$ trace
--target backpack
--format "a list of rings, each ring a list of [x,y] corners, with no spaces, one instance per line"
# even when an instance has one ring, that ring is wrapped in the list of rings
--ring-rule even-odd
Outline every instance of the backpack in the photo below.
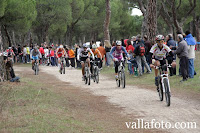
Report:
[[[144,44],[140,44],[139,47],[139,54],[140,56],[144,56],[145,54],[145,48]]]

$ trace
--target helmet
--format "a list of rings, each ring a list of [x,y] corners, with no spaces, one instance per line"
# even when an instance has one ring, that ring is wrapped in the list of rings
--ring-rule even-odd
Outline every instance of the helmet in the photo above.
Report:
[[[157,35],[155,39],[157,41],[164,40],[164,36],[162,35]]]
[[[97,45],[95,44],[93,44],[92,47],[92,49],[97,49]]]
[[[121,47],[122,43],[121,41],[120,41],[116,41],[116,45],[120,45]]]
[[[63,48],[63,44],[62,46],[61,44],[59,48]]]
[[[8,47],[8,49],[12,49],[12,47]]]
[[[85,42],[83,45],[83,48],[87,48],[87,44]]]

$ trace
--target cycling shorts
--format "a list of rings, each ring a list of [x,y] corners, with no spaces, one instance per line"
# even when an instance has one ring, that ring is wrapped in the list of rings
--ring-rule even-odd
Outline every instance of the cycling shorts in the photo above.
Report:
[[[32,59],[35,60],[39,60],[39,57],[37,56],[32,56]]]
[[[84,62],[89,58],[87,57],[82,57],[79,59],[83,62]]]

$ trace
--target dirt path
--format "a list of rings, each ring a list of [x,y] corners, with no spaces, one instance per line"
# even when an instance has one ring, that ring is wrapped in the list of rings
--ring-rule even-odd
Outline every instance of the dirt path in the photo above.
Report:
[[[107,96],[107,101],[114,105],[124,108],[121,112],[122,115],[130,116],[130,122],[133,122],[133,116],[138,116],[139,119],[143,119],[149,122],[153,119],[157,122],[162,122],[160,121],[169,122],[173,125],[176,122],[196,122],[197,126],[197,129],[178,129],[180,130],[174,129],[164,129],[163,131],[175,132],[180,133],[178,132],[183,132],[187,133],[189,132],[196,133],[200,133],[200,103],[196,101],[190,100],[186,100],[182,99],[172,96],[171,106],[167,108],[165,103],[158,100],[157,92],[150,90],[136,87],[132,86],[128,86],[124,89],[116,87],[115,81],[104,76],[100,76],[100,82],[98,85],[92,82],[90,86],[84,84],[81,80],[81,73],[79,70],[71,69],[67,70],[65,75],[58,74],[58,68],[54,67],[41,67],[41,71],[55,76],[62,81],[66,82],[73,86],[77,87],[87,92],[90,92],[95,95],[100,96]]]

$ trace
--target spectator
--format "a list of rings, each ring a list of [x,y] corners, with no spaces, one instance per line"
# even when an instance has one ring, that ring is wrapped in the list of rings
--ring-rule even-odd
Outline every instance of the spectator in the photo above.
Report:
[[[71,63],[71,67],[75,68],[75,53],[73,49],[69,49],[68,53],[69,59]]]
[[[12,49],[14,53],[14,58],[13,56],[14,63],[17,63],[18,50],[15,46],[12,46]]]
[[[27,53],[26,44],[23,48],[23,63],[27,63]]]
[[[42,42],[40,49],[39,47],[40,54],[41,52],[42,57],[40,61],[40,63],[41,65],[44,60],[44,53],[45,55],[44,51],[44,47],[43,49],[44,44]]]
[[[181,82],[186,81],[187,81],[188,75],[188,53],[187,42],[183,39],[183,35],[182,34],[178,34],[178,47],[176,51],[175,50],[174,54],[177,54],[178,58],[180,58],[180,69],[183,79],[182,78]]]
[[[106,66],[108,66],[109,67],[111,62],[110,53],[111,48],[111,44],[110,44],[109,40],[105,40],[104,42],[105,46],[106,56]]]
[[[49,50],[47,46],[46,46],[44,50],[44,58],[45,64],[49,65],[47,64],[49,64],[49,59],[48,61],[49,55]]]
[[[196,42],[191,33],[189,32],[191,31],[186,31],[186,37],[184,39],[186,40],[188,48],[188,74],[189,78],[194,78],[194,73],[195,71],[194,66],[195,52],[195,48]]]
[[[102,58],[102,60],[100,60],[100,67],[101,69],[103,65],[103,61],[106,54],[106,52],[105,48],[104,48],[102,43],[100,43],[100,47],[96,48],[100,51]]]
[[[51,47],[50,54],[51,66],[55,66],[56,65],[55,62],[55,54],[54,49],[55,48]]]
[[[80,48],[78,44],[75,44],[75,56],[77,68],[81,68],[81,66],[80,62],[77,57],[79,48]]]
[[[145,47],[143,43],[142,44],[141,36],[137,36],[137,40],[138,42],[134,51],[134,52],[136,56],[136,60],[139,70],[139,76],[142,76],[143,72],[142,71],[142,63],[143,63],[147,70],[147,73],[151,73],[151,71],[149,65],[147,63],[145,56]]]
[[[167,46],[172,50],[176,49],[176,43],[173,39],[173,38],[172,34],[169,34],[166,36]],[[169,67],[170,75],[171,76],[176,75],[176,67],[171,67],[170,69]],[[170,55],[167,55],[168,64],[170,64],[174,61],[173,60],[174,57]]]
[[[132,44],[134,48],[136,47],[137,43],[136,35],[135,37],[134,35],[131,39]]]
[[[27,63],[30,63],[30,48],[27,44],[26,51],[27,49],[27,54],[26,59],[27,57]]]
[[[21,48],[21,46],[19,44],[17,50],[18,48],[18,52],[19,62],[22,63],[22,59],[23,55]]]

